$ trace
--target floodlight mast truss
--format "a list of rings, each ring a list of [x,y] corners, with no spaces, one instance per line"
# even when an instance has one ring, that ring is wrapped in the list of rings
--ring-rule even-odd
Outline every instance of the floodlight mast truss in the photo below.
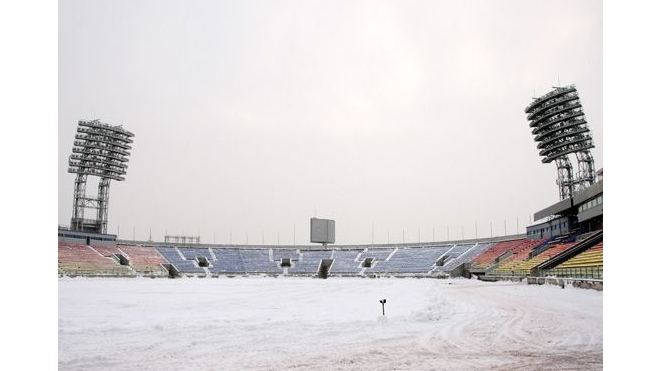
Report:
[[[69,165],[68,172],[76,174],[74,189],[73,212],[71,223],[71,229],[75,231],[90,232],[105,234],[107,230],[107,218],[110,180],[123,181],[126,173],[128,160],[130,153],[133,134],[119,126],[114,126],[102,123],[97,119],[89,121],[79,120],[72,153],[69,158]],[[98,185],[98,193],[96,198],[86,196],[86,187],[87,179],[90,175],[100,178]],[[85,219],[85,209],[95,209],[96,219]]]
[[[560,199],[564,199],[571,196],[573,187],[573,178],[572,165],[570,161],[567,156],[560,156],[555,161],[557,168],[558,173],[558,177],[556,182],[559,187]]]
[[[595,179],[594,161],[589,150],[594,147],[590,131],[587,124],[577,90],[573,84],[565,87],[556,87],[550,92],[539,98],[535,98],[531,104],[526,107],[525,112],[530,123],[539,154],[542,158],[542,163],[556,162],[558,173],[557,183],[561,200],[572,196],[574,192],[588,187],[594,183]],[[568,155],[575,153],[578,163],[577,178],[573,177],[572,165]]]

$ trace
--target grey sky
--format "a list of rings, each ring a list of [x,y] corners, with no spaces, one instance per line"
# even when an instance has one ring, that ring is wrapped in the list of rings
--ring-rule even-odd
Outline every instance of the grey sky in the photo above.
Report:
[[[78,119],[99,119],[110,124],[122,124],[136,135],[125,182],[111,182],[108,232],[129,238],[147,239],[151,228],[154,239],[161,240],[166,229],[171,234],[200,235],[204,243],[228,243],[230,232],[235,243],[261,244],[263,234],[266,243],[292,244],[295,223],[297,244],[309,244],[309,217],[336,218],[337,244],[371,243],[373,224],[376,243],[399,242],[425,241],[444,240],[461,238],[484,237],[503,234],[505,220],[508,233],[523,232],[533,213],[558,200],[555,164],[542,164],[523,110],[531,101],[557,85],[577,85],[596,147],[592,152],[598,169],[603,166],[603,23],[600,1],[100,1],[59,1],[58,219],[61,225],[70,223],[74,176],[66,171]]]

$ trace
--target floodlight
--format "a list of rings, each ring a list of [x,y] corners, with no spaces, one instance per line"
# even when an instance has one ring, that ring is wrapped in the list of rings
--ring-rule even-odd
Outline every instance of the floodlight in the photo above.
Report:
[[[107,216],[110,180],[124,181],[126,173],[128,160],[130,153],[133,134],[119,126],[114,126],[103,123],[96,119],[91,121],[79,120],[72,153],[69,158],[69,165],[68,172],[76,174],[74,192],[73,213],[71,221],[71,230],[104,234],[107,232]],[[99,177],[98,192],[98,198],[88,197],[84,194],[88,175]],[[86,208],[96,209],[96,219],[84,219],[84,212]]]
[[[594,147],[589,129],[584,114],[577,90],[573,84],[565,87],[556,87],[550,92],[535,100],[525,108],[535,142],[538,142],[537,148],[542,159],[542,163],[549,163],[555,161],[558,171],[557,183],[560,191],[560,199],[571,197],[574,192],[588,187],[594,183],[595,179],[594,161],[589,149]],[[575,153],[578,161],[578,174],[574,180],[572,165],[567,155]]]

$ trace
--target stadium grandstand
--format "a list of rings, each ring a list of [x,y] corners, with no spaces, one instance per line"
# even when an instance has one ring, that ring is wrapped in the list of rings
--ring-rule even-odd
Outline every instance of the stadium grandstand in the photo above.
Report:
[[[63,276],[204,277],[264,275],[273,276],[342,277],[427,277],[431,278],[476,277],[488,280],[534,277],[553,277],[602,280],[603,266],[603,250],[602,231],[591,233],[540,240],[514,236],[510,239],[488,242],[437,244],[362,246],[336,246],[322,250],[315,246],[260,246],[168,245],[131,241],[117,241],[113,244],[93,246],[82,243],[59,242],[59,274]]]
[[[596,282],[601,290],[603,275],[603,170],[595,171],[589,149],[593,147],[575,86],[557,88],[532,102],[525,110],[544,163],[556,161],[561,200],[533,214],[535,223],[525,228],[527,233],[487,239],[401,244],[359,245],[330,245],[274,246],[201,244],[198,239],[165,238],[165,242],[120,240],[114,235],[106,234],[109,179],[123,180],[132,134],[124,129],[93,121],[80,121],[76,144],[72,155],[70,172],[75,173],[78,189],[74,195],[74,212],[70,227],[60,226],[58,230],[58,272],[59,276],[148,277],[204,277],[266,275],[270,276],[347,277],[427,277],[431,278],[472,277],[490,281],[548,277]],[[97,209],[97,220],[83,219],[83,208],[90,206],[82,192],[88,175],[102,177],[98,199],[92,199],[91,207]],[[327,240],[312,234],[311,242],[334,242],[334,221],[330,221],[331,237]],[[573,176],[568,154],[575,154],[579,160],[577,176]],[[91,157],[98,160],[89,165]]]

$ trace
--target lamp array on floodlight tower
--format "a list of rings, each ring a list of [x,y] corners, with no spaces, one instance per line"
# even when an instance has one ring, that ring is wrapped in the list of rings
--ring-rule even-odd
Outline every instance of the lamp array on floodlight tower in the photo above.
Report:
[[[555,161],[558,173],[557,183],[559,187],[560,199],[564,199],[572,196],[574,192],[587,188],[595,182],[595,176],[594,161],[589,149],[594,148],[590,131],[587,124],[577,90],[573,84],[565,87],[556,87],[550,92],[539,98],[535,98],[531,104],[526,107],[525,111],[531,127],[543,164]],[[572,164],[568,155],[575,153],[578,164],[578,176],[574,177]]]
[[[120,127],[102,123],[97,119],[89,121],[79,120],[72,153],[69,158],[69,165],[68,172],[76,174],[74,190],[73,211],[71,222],[71,230],[85,232],[105,234],[107,230],[107,218],[110,180],[123,181],[126,173],[129,153],[134,134]],[[98,193],[96,198],[86,196],[87,176],[99,176]],[[85,209],[92,209],[96,211],[95,219],[85,219]]]

